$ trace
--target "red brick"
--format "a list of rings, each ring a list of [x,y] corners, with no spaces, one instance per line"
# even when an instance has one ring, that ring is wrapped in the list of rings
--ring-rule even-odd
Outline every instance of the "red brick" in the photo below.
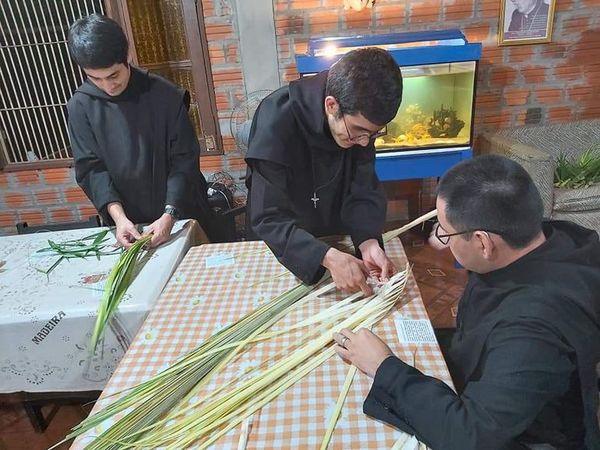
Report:
[[[582,102],[588,99],[593,98],[593,88],[590,86],[575,86],[577,87],[572,87],[567,90],[568,99],[578,102]]]
[[[469,25],[462,31],[469,42],[485,42],[490,34],[490,28],[489,24],[481,24],[477,25]]]
[[[81,188],[77,186],[67,187],[69,188],[64,189],[64,194],[65,198],[68,203],[76,203],[74,204],[88,202],[89,200],[87,196]]]
[[[535,93],[538,103],[549,104],[553,104],[557,103],[561,101],[561,96],[562,90],[555,88],[547,88],[543,89],[536,89]]]
[[[4,188],[8,187],[9,181],[9,179],[8,174],[4,173],[0,173],[0,188]]]
[[[571,107],[567,106],[562,106],[560,107],[550,108],[548,112],[549,117],[550,121],[555,122],[563,122],[571,120],[573,117],[573,111]]]
[[[373,19],[372,8],[366,8],[360,11],[348,10],[344,12],[346,28],[351,29],[368,29],[371,24]]]
[[[237,149],[237,145],[234,138],[232,137],[224,136],[222,137],[223,141],[223,150],[226,152],[236,151]]]
[[[19,222],[26,222],[30,225],[40,225],[46,223],[46,217],[44,213],[38,210],[20,210],[18,212]]]
[[[483,123],[485,127],[492,128],[506,128],[510,123],[512,116],[511,111],[505,111],[494,114],[486,114],[483,119]]]
[[[288,0],[275,0],[275,9],[277,12],[281,11],[288,10],[290,6],[290,4]]]
[[[226,109],[230,109],[231,107],[229,99],[229,93],[227,92],[219,92],[215,91],[215,97],[216,105],[218,110]]]
[[[9,211],[11,212],[0,212],[0,227],[6,227],[15,226],[18,221],[17,218],[17,214],[13,211]]]
[[[13,178],[17,185],[27,185],[38,184],[40,181],[40,171],[20,171],[14,173]]]
[[[223,47],[220,42],[215,43],[209,43],[209,55],[212,66],[213,65],[225,64],[226,61],[225,56],[225,52]]]
[[[546,67],[534,66],[528,66],[521,68],[520,73],[526,83],[531,84],[538,84],[543,83],[546,79]]]
[[[476,108],[490,109],[497,108],[500,106],[500,102],[501,96],[500,92],[478,92],[476,96]]]
[[[71,179],[71,174],[70,169],[66,168],[60,168],[58,169],[46,169],[42,170],[45,180],[47,184],[63,184],[68,183]]]
[[[506,106],[517,106],[526,104],[530,93],[530,89],[522,89],[506,88],[503,95],[505,102]]]
[[[304,32],[304,18],[301,16],[284,16],[286,17],[276,18],[275,23],[276,34],[281,35],[300,34]]]
[[[579,66],[566,63],[568,64],[559,65],[555,67],[553,71],[555,78],[562,80],[579,80],[582,76],[582,68]]]
[[[490,77],[489,81],[491,86],[506,86],[514,84],[518,73],[516,69],[506,66],[493,66],[490,72]]]
[[[4,206],[10,208],[21,208],[27,206],[32,206],[32,201],[30,193],[7,192],[4,196]]]
[[[284,81],[291,81],[299,78],[299,74],[298,74],[296,65],[293,63],[288,65],[284,68],[284,72],[283,75]]]
[[[445,10],[445,16],[446,20],[461,20],[468,19],[474,17],[473,0],[455,0],[451,3],[446,5]]]
[[[86,206],[80,206],[77,208],[79,215],[79,219],[81,220],[85,220],[92,216],[98,215],[98,213],[94,206],[90,205]]]
[[[556,2],[555,3],[555,11],[558,12],[567,11],[572,9],[574,5],[575,1],[573,0],[561,0]]]
[[[376,23],[378,27],[395,26],[403,25],[405,23],[406,15],[406,9],[404,4],[398,4],[390,5],[383,3],[376,3],[374,8],[376,17]]]
[[[298,9],[303,10],[312,9],[316,9],[321,7],[321,0],[291,0],[290,7],[291,5],[291,9]]]
[[[439,23],[441,18],[441,9],[438,1],[426,1],[424,2],[410,2],[410,8],[409,23],[422,23],[426,22],[431,23]]]
[[[478,16],[484,18],[493,18],[498,19],[500,12],[499,5],[500,3],[496,0],[477,0],[476,3],[477,4]]]
[[[202,6],[203,14],[205,18],[215,16],[214,4],[213,1],[215,0],[202,0],[201,2]]]
[[[231,43],[226,46],[225,53],[226,61],[229,63],[238,63],[240,62],[239,58],[238,45],[234,43]]]
[[[562,27],[563,33],[580,33],[588,29],[590,24],[590,17],[575,17],[573,18],[567,19],[562,22]]]
[[[534,51],[533,46],[514,46],[516,47],[511,47],[509,53],[508,58],[509,62],[514,63],[518,63],[531,61],[533,57]]]
[[[211,172],[223,170],[223,158],[220,156],[202,156],[200,159],[200,166],[202,171]]]
[[[56,204],[60,203],[61,196],[60,195],[60,191],[54,189],[52,190],[47,190],[39,191],[34,193],[35,200],[37,204],[42,205]]]
[[[541,55],[543,58],[562,59],[568,54],[568,48],[566,45],[557,43],[548,43],[550,44],[545,44],[541,50]]]
[[[317,12],[313,12],[309,13],[309,34],[313,35],[320,34],[326,32],[333,31],[337,31],[339,28],[339,14],[334,11],[321,11]]]
[[[503,62],[504,53],[505,49],[503,48],[492,46],[494,47],[488,46],[484,46],[482,50],[482,62],[495,65]]]
[[[583,5],[586,7],[592,8],[593,7],[599,7],[600,5],[600,0],[583,0]]]
[[[49,210],[50,222],[71,222],[76,220],[75,213],[73,209],[65,208],[53,208]]]
[[[221,69],[215,68],[213,71],[213,79],[215,82],[224,81],[229,82],[233,81],[235,82],[237,81],[242,82],[242,74],[241,69],[237,68],[233,69]]]
[[[244,158],[239,157],[237,158],[232,158],[228,160],[228,168],[231,170],[245,170],[246,168],[246,164],[244,160]]]
[[[293,47],[295,55],[296,54],[304,54],[308,53],[308,41],[304,39],[300,38],[294,38],[292,42],[293,42]]]
[[[596,105],[592,105],[584,107],[583,111],[579,114],[579,118],[582,119],[595,119],[600,118],[600,105],[594,104]]]
[[[231,39],[233,36],[233,30],[231,24],[217,23],[206,23],[205,26],[207,38],[210,41],[227,39]]]

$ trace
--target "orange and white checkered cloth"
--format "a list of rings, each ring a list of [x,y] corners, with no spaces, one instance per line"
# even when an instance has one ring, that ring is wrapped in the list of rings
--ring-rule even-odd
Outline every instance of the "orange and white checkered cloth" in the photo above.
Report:
[[[93,412],[114,401],[104,397],[141,382],[165,369],[217,331],[265,302],[297,285],[298,280],[281,266],[262,242],[201,245],[191,249],[178,267],[107,386]],[[349,367],[335,355],[255,414],[248,439],[247,449],[306,449],[319,448]],[[389,449],[403,433],[394,428],[366,416],[362,411],[362,404],[373,380],[359,372],[355,377],[328,449]],[[372,329],[387,342],[395,354],[424,373],[442,380],[452,387],[447,367],[437,344],[399,344],[394,318],[428,319],[415,279],[411,273],[400,306]],[[209,392],[239,375],[246,369],[286,348],[293,352],[302,336],[303,330],[297,330],[257,345],[231,364],[205,388]],[[342,298],[342,294],[332,292],[294,310],[276,325],[275,329],[287,328],[302,318],[306,318]],[[395,239],[386,245],[387,253],[399,269],[406,264],[406,256],[399,240]],[[214,449],[237,449],[240,433],[239,425],[214,444]],[[234,256],[233,264],[215,268],[206,268],[206,258],[216,255]],[[82,448],[100,428],[76,440],[72,448]]]

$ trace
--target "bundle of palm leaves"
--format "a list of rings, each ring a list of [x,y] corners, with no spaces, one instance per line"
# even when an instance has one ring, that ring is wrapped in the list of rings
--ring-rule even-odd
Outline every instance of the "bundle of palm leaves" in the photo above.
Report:
[[[107,279],[101,301],[98,310],[97,317],[91,339],[90,347],[90,351],[94,352],[99,341],[103,338],[105,330],[117,309],[127,289],[133,280],[136,266],[143,255],[144,246],[151,240],[152,236],[148,235],[143,237],[135,242],[130,248],[123,252],[117,263],[113,267]]]

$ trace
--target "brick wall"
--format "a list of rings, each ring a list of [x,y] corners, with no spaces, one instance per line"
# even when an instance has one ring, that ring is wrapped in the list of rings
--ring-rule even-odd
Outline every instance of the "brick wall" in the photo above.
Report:
[[[528,122],[548,123],[600,116],[600,105],[597,100],[600,94],[600,0],[557,0],[552,43],[546,44],[497,47],[499,0],[440,0],[434,1],[378,0],[373,8],[360,11],[344,11],[341,0],[274,0],[276,30],[282,79],[287,81],[297,78],[294,53],[304,52],[309,37],[336,36],[457,28],[463,30],[470,41],[483,43],[483,54],[479,70],[475,131],[476,135],[487,129],[522,125]]]
[[[499,11],[499,0],[378,0],[374,8],[359,12],[343,10],[342,0],[273,0],[277,46],[282,81],[287,82],[298,77],[293,54],[305,52],[309,37],[336,36],[456,28],[463,29],[469,40],[484,43],[483,55],[479,70],[475,134],[490,129],[521,125],[527,122],[536,123],[559,122],[600,116],[600,0],[558,0],[555,14],[553,40],[550,44],[498,47],[496,41]],[[245,168],[242,155],[237,151],[230,132],[229,121],[233,108],[245,97],[238,38],[233,0],[202,0],[219,118],[224,145],[224,156],[202,157],[201,168],[208,178],[214,171],[225,170],[237,178],[244,174]],[[72,169],[54,169],[41,171],[0,174],[0,233],[14,232],[13,223],[25,220],[33,224],[54,221],[85,220],[94,210],[75,184]],[[423,187],[423,206],[431,204],[434,183],[429,179]],[[406,216],[404,203],[392,202],[391,214],[394,218]]]
[[[16,234],[15,224],[19,222],[26,222],[30,225],[38,225],[56,222],[62,222],[83,221],[96,214],[96,211],[83,192],[75,183],[73,170],[69,168],[38,170],[5,173],[0,173],[0,234]]]

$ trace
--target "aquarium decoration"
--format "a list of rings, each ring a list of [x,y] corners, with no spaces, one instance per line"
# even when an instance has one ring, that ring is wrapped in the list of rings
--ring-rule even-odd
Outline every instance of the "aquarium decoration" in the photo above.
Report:
[[[456,137],[465,125],[464,121],[457,118],[456,110],[450,107],[445,109],[442,103],[440,110],[434,110],[433,115],[429,122],[429,126],[428,130],[430,135],[435,138],[445,137],[452,138]]]

